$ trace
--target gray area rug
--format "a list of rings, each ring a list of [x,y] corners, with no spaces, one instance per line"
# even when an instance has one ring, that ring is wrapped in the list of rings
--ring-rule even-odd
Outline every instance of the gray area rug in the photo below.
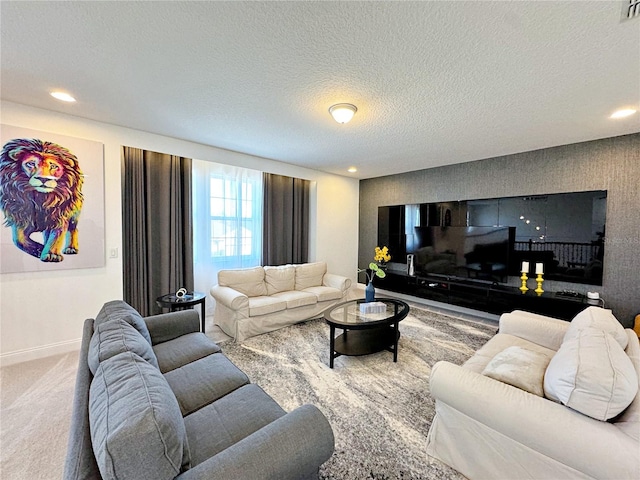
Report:
[[[390,351],[359,357],[337,357],[333,370],[329,368],[329,328],[323,320],[312,320],[250,339],[242,344],[226,343],[222,345],[223,352],[256,383],[274,398],[285,410],[290,411],[305,403],[316,404],[327,417],[333,428],[336,446],[334,456],[321,467],[321,478],[335,480],[380,479],[460,479],[464,478],[452,469],[426,455],[426,438],[434,413],[434,403],[429,393],[429,377],[432,365],[441,359],[460,365],[496,333],[496,326],[469,322],[434,313],[412,306],[409,316],[401,322],[398,363],[393,363]]]

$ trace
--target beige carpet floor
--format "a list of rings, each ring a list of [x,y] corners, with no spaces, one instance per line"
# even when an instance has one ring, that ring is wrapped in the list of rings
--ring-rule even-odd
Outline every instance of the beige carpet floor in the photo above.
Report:
[[[70,422],[74,383],[77,369],[78,352],[23,363],[0,368],[1,403],[0,418],[0,478],[16,480],[57,479],[62,478],[64,459]]]
[[[74,352],[0,368],[0,479],[22,480],[55,479],[62,478],[67,447],[67,442],[78,357],[78,353]],[[207,332],[214,341],[223,343],[227,337],[218,329],[214,329],[210,318],[207,323]],[[360,361],[355,359],[339,358],[336,365],[353,369],[354,365],[348,366],[343,362]],[[493,326],[489,329],[479,329],[489,332]],[[404,355],[401,349],[400,359]]]

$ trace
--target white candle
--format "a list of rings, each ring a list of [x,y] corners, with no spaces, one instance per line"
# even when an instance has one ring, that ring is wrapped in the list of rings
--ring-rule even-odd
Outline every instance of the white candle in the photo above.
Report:
[[[523,261],[522,264],[522,268],[521,272],[526,273],[530,272],[529,271],[529,262],[525,261]]]
[[[538,274],[543,274],[543,263],[536,263],[536,269],[535,273]]]

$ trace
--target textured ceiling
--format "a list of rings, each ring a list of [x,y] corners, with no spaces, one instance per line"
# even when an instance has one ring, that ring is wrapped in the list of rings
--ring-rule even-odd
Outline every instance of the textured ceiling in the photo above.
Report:
[[[345,175],[351,164],[360,169],[355,177],[366,178],[613,136],[640,132],[640,114],[616,122],[607,118],[616,108],[640,105],[640,18],[621,22],[621,1],[401,2],[1,2],[1,99]],[[342,102],[354,103],[359,109],[351,124],[337,125],[328,114],[329,105]],[[62,104],[47,95],[54,88],[66,89],[78,99],[76,104]]]

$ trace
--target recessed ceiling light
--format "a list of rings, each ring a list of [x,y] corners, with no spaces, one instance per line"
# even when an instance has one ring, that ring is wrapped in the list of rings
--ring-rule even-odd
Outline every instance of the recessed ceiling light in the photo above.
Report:
[[[627,109],[622,109],[618,110],[611,115],[610,118],[615,119],[623,118],[632,115],[636,113],[636,110],[631,108],[625,108]]]
[[[59,100],[66,102],[74,102],[77,100],[76,99],[67,93],[59,91],[54,91],[50,93],[51,96]]]
[[[355,173],[357,172],[357,168],[352,166],[353,167],[349,167],[348,170],[349,173]]]

